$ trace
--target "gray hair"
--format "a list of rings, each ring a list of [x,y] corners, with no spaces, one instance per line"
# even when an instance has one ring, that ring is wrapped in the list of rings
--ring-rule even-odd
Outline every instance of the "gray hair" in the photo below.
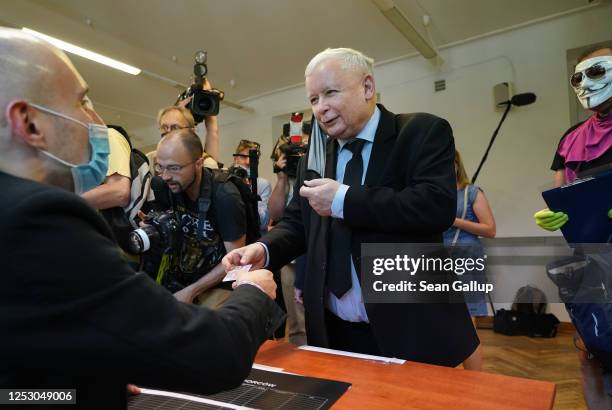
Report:
[[[342,69],[350,71],[360,72],[364,74],[368,74],[373,75],[373,66],[374,60],[361,52],[350,48],[327,48],[327,49],[319,53],[312,58],[305,69],[305,77],[308,77],[318,65],[328,60],[333,60],[340,61]]]

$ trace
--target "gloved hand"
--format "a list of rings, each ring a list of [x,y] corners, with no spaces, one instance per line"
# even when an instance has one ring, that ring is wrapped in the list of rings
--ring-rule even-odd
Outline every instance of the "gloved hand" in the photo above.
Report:
[[[546,208],[535,213],[534,215],[535,221],[537,225],[544,229],[552,232],[557,230],[567,223],[568,219],[568,215],[562,212],[554,212]]]
[[[608,217],[612,219],[612,210],[611,208],[608,212]]]

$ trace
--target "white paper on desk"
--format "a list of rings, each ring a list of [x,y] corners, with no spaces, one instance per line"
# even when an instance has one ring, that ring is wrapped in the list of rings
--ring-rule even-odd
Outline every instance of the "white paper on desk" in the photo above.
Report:
[[[255,363],[252,366],[253,369],[262,370],[267,371],[280,373],[284,373],[284,369],[282,368],[269,366]]]
[[[145,394],[167,397],[177,398],[180,399],[221,407],[222,409],[245,410],[254,410],[251,408],[242,406],[238,406],[234,404],[199,397],[186,394],[151,389],[141,388],[141,392]]]
[[[298,375],[298,374],[285,371],[283,368],[275,367],[254,363],[252,367],[254,369],[279,373],[294,375]]]
[[[336,355],[351,357],[368,360],[378,361],[386,363],[400,364],[404,364],[406,360],[400,359],[380,356],[357,353],[345,351],[331,349],[312,346],[307,345],[303,345],[298,347],[298,349]]]
[[[238,274],[244,271],[249,271],[252,266],[251,264],[246,264],[248,265],[238,266],[236,267],[227,272],[226,276],[224,277],[223,282],[234,281],[236,280]]]

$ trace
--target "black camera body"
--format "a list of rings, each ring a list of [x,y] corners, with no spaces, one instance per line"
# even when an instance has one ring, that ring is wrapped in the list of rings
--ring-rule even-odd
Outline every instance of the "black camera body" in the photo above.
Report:
[[[145,219],[147,224],[142,227],[131,232],[128,239],[130,251],[135,254],[141,254],[151,249],[160,249],[162,253],[169,253],[176,249],[180,241],[180,225],[172,210],[166,211],[152,211],[148,213]]]
[[[194,76],[194,83],[179,95],[175,104],[187,98],[192,97],[186,108],[190,110],[196,123],[202,122],[205,117],[218,115],[220,104],[224,97],[223,91],[217,90],[203,90],[203,83],[206,77],[208,71],[207,64],[207,53],[204,51],[199,51],[195,53],[195,61],[193,70]]]
[[[286,165],[284,169],[281,169],[274,164],[274,173],[285,172],[288,176],[293,178],[297,176],[297,171],[298,163],[301,157],[304,156],[307,151],[307,145],[300,143],[289,142],[278,147],[281,153],[285,155],[286,161]]]
[[[249,174],[247,170],[239,166],[233,165],[232,166],[228,168],[228,172],[232,175],[233,175],[243,180],[245,180],[248,178]]]

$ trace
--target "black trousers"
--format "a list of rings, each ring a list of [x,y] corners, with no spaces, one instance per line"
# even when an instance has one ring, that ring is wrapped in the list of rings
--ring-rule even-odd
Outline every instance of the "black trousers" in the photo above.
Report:
[[[329,347],[333,349],[373,355],[381,355],[381,352],[376,341],[369,323],[361,322],[351,322],[343,320],[326,309],[325,314],[326,327],[328,335]]]

